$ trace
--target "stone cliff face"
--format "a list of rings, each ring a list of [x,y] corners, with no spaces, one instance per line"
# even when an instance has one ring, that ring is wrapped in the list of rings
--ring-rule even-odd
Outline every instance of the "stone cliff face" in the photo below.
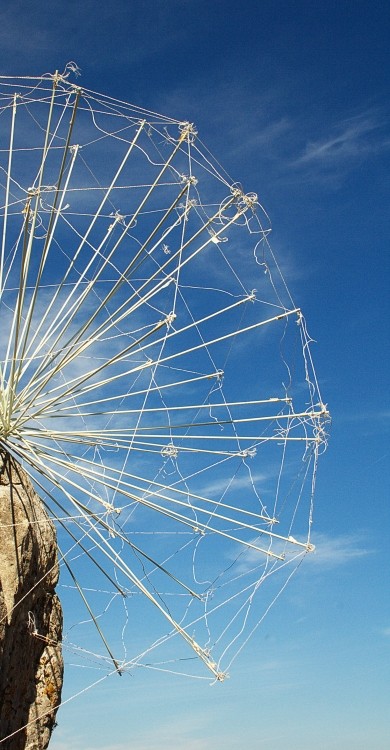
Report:
[[[61,696],[63,665],[61,649],[62,623],[62,609],[54,590],[58,579],[57,549],[55,529],[25,472],[7,453],[0,449],[0,750],[44,750],[48,746]],[[9,739],[2,739],[13,734]]]

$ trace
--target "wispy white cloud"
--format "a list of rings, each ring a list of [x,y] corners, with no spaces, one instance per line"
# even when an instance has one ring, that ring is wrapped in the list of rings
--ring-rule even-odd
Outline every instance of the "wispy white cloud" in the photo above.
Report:
[[[251,163],[256,164],[258,169],[266,168],[267,179],[290,183],[296,179],[317,180],[321,181],[330,176],[343,175],[358,164],[387,150],[390,146],[390,140],[386,131],[387,119],[381,109],[368,108],[352,114],[345,111],[339,118],[333,120],[326,115],[320,122],[314,113],[303,121],[287,101],[286,107],[282,109],[280,102],[286,100],[285,96],[274,97],[270,92],[262,90],[261,94],[253,90],[249,93],[233,83],[230,97],[225,98],[219,88],[219,105],[216,112],[208,92],[199,92],[199,99],[206,104],[205,109],[200,105],[199,109],[213,113],[213,122],[223,128],[225,154],[231,162],[251,158]],[[234,118],[231,114],[231,100],[237,103]]]
[[[309,139],[299,155],[290,162],[290,168],[306,168],[327,169],[344,168],[353,161],[360,160],[390,147],[390,140],[382,134],[383,118],[374,111],[367,111],[352,117],[344,119],[330,127],[329,132],[317,139]]]
[[[366,543],[363,536],[358,534],[330,535],[323,533],[317,533],[311,536],[311,542],[315,547],[314,551],[306,555],[303,568],[307,573],[314,568],[318,572],[323,569],[336,568],[349,563],[373,553],[372,549]],[[240,572],[250,571],[259,561],[258,552],[249,549],[242,557]],[[272,551],[278,554],[285,554],[292,559],[296,556],[299,561],[301,548],[291,545],[286,551],[284,543],[272,545]],[[306,542],[303,538],[297,536],[297,542]]]
[[[323,533],[317,533],[312,536],[312,541],[315,546],[314,552],[307,557],[308,563],[321,568],[339,567],[355,560],[366,556],[372,554],[373,550],[369,546],[363,535],[354,533],[341,535],[330,535]]]
[[[229,86],[222,84],[218,86],[218,95],[207,86],[198,88],[192,102],[188,102],[188,96],[184,90],[172,91],[169,106],[174,112],[189,107],[188,117],[195,118],[201,139],[205,125],[200,113],[207,113],[207,144],[230,172],[237,168],[245,172],[237,177],[245,181],[245,190],[254,176],[257,189],[266,180],[269,190],[275,183],[278,187],[316,183],[334,188],[352,171],[366,161],[390,149],[390,140],[386,131],[387,117],[381,109],[368,106],[352,113],[345,108],[340,110],[339,116],[324,112],[320,119],[317,112],[306,109],[304,119],[291,100],[288,89],[283,92],[280,87],[276,95],[265,87],[261,91],[253,85],[242,86],[240,81],[229,79]],[[235,102],[233,114],[231,102]],[[219,151],[222,143],[223,152]]]
[[[210,482],[208,482],[203,484],[197,488],[197,493],[204,494],[209,497],[219,496],[226,490],[228,482],[225,476]],[[243,473],[239,476],[236,476],[231,486],[235,492],[242,489],[247,489],[250,482],[248,475],[248,473]],[[255,485],[260,485],[258,484],[264,485],[273,474],[268,475],[265,473],[256,472],[251,475],[251,479]]]

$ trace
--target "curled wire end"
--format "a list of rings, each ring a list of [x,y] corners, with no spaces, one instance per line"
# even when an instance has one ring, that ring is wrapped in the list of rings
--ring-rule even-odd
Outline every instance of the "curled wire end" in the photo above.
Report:
[[[66,65],[63,72],[60,76],[60,78],[65,79],[67,79],[72,73],[76,76],[74,77],[79,77],[81,74],[81,70],[79,66],[73,61],[69,61]]]

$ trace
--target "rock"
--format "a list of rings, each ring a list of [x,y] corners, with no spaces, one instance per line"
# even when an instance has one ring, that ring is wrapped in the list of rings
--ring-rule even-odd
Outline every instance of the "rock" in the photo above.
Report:
[[[54,590],[58,580],[57,548],[55,528],[24,470],[9,454],[0,448],[0,523],[1,533],[0,558],[0,750],[44,750],[48,746],[61,696],[63,665],[61,648],[62,626],[62,608]]]

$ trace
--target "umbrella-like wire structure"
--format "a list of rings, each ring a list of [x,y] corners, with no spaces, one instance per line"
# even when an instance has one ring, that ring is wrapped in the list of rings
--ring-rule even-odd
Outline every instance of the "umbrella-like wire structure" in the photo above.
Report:
[[[80,87],[72,78],[73,65],[60,74],[0,79],[0,451],[22,465],[57,529],[62,592],[67,626],[63,640],[64,655],[106,673],[151,668],[204,676],[206,668],[215,680],[223,680],[231,664],[311,547],[310,534],[317,459],[325,445],[328,414],[318,388],[304,316],[291,297],[269,243],[270,222],[256,195],[233,182],[199,139],[196,127]],[[66,602],[77,595],[85,615],[75,602],[67,623]]]

